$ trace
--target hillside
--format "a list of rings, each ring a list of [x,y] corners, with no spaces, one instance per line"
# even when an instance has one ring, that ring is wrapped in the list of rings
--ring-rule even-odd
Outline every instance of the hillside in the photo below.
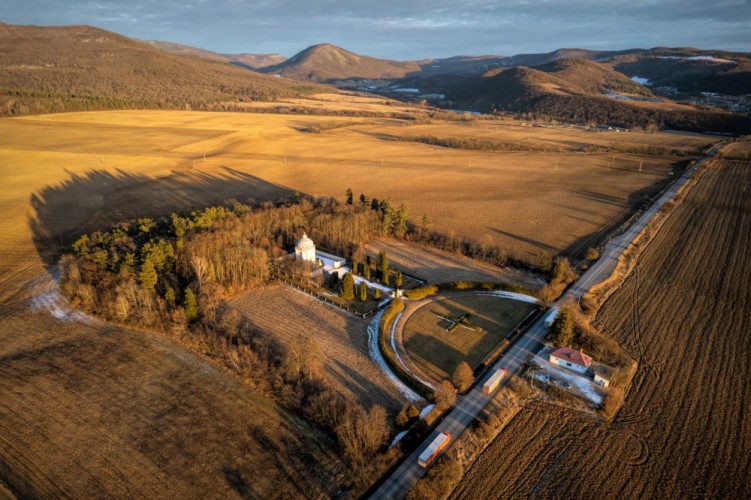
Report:
[[[615,58],[611,63],[615,69],[631,77],[636,76],[647,79],[653,87],[672,87],[678,92],[711,92],[737,96],[748,94],[751,88],[751,58],[746,54],[734,54],[714,51],[710,53],[706,51],[682,52],[662,52]]]
[[[592,122],[627,127],[644,127],[651,123],[663,128],[734,133],[747,133],[751,128],[751,117],[712,110],[689,107],[650,97],[652,92],[606,65],[583,59],[561,59],[535,68],[515,67],[492,71],[478,77],[471,77],[449,85],[446,90],[447,97],[456,108],[486,112],[503,111],[557,119],[569,122],[584,123]],[[604,94],[619,94],[621,98],[615,99]]]
[[[144,41],[150,45],[165,51],[181,55],[188,55],[219,62],[224,62],[251,69],[257,69],[281,63],[288,59],[280,54],[252,54],[248,53],[234,54],[225,54],[181,44],[163,41],[153,40]]]
[[[283,63],[260,69],[264,73],[279,75],[299,81],[328,82],[350,79],[395,79],[402,78],[411,72],[417,72],[421,69],[417,62],[400,62],[359,55],[330,44],[320,44],[308,47]]]
[[[299,96],[323,89],[312,85],[302,86],[292,81],[260,75],[222,62],[172,54],[118,34],[87,26],[43,27],[0,24],[0,116],[81,110],[138,108],[215,109],[225,102],[273,100],[284,97]]]

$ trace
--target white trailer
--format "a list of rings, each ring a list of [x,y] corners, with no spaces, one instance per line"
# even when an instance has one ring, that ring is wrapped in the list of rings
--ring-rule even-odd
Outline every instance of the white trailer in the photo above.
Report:
[[[432,462],[448,444],[451,439],[451,434],[447,432],[441,432],[420,455],[418,459],[419,466],[428,467]]]
[[[489,394],[495,390],[508,372],[505,368],[500,368],[494,372],[492,376],[483,384],[482,389],[483,394]]]
[[[544,325],[546,328],[550,328],[555,320],[559,312],[559,311],[558,307],[554,307],[547,316],[544,321]]]

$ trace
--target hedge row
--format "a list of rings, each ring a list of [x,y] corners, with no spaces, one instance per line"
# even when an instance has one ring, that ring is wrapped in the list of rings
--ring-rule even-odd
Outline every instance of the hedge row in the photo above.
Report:
[[[458,281],[432,285],[427,285],[403,292],[408,299],[420,299],[440,292],[451,291],[478,290],[499,290],[535,296],[535,291],[521,285],[492,282],[472,281]]]

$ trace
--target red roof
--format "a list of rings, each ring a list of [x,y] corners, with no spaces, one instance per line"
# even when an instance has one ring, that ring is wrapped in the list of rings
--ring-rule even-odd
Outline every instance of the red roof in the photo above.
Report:
[[[575,350],[568,347],[561,347],[550,353],[550,357],[555,357],[561,360],[567,361],[580,366],[587,367],[591,364],[592,358],[579,350]]]

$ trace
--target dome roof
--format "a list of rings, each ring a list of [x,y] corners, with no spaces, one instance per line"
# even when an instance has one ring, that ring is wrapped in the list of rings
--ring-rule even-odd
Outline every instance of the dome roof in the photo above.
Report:
[[[297,241],[295,246],[296,250],[304,251],[307,250],[314,250],[315,246],[312,240],[304,233],[303,237]]]

